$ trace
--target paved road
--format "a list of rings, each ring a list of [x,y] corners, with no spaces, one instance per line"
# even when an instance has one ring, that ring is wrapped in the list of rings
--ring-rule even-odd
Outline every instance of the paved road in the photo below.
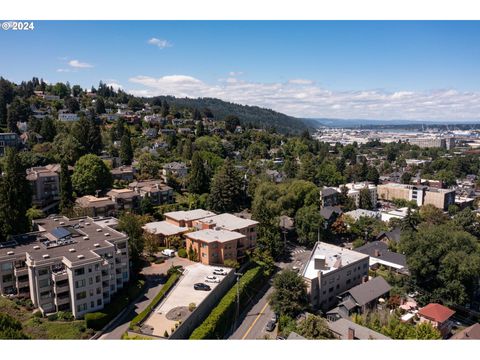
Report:
[[[128,311],[113,324],[110,327],[99,339],[105,340],[120,339],[123,334],[127,331],[130,322],[135,316],[146,308],[158,293],[162,287],[164,282],[160,274],[165,274],[172,265],[180,265],[184,266],[188,264],[188,260],[176,257],[175,257],[162,264],[153,264],[142,269],[142,274],[144,274],[146,278],[147,289],[146,293],[133,304],[129,305],[130,310]]]
[[[277,334],[277,327],[271,332],[266,331],[266,325],[273,315],[273,312],[268,304],[268,296],[273,290],[271,285],[272,281],[270,281],[268,285],[264,288],[265,293],[257,300],[253,300],[253,305],[247,313],[242,319],[240,324],[233,334],[228,338],[231,339],[243,340],[254,339],[267,339],[265,338],[275,339]],[[301,268],[301,264],[304,258],[309,256],[310,252],[302,247],[287,246],[288,256],[281,262],[277,263],[277,265],[280,269],[296,267]]]

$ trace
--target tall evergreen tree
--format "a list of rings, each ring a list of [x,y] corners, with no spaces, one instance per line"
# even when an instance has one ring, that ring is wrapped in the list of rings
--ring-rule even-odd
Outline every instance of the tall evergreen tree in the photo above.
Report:
[[[12,102],[9,106],[7,114],[7,127],[10,132],[18,132],[17,122],[27,122],[29,117],[32,113],[28,102],[24,100],[17,96]]]
[[[53,141],[56,135],[56,130],[54,122],[49,116],[41,121],[40,134],[43,138],[45,141],[49,142]]]
[[[198,121],[197,125],[196,123],[196,128],[195,133],[197,137],[200,137],[205,135],[205,130],[204,126],[203,121]]]
[[[7,122],[7,106],[13,99],[14,93],[12,83],[0,76],[0,126],[6,126]]]
[[[95,106],[95,110],[97,114],[104,114],[106,111],[105,107],[105,103],[102,97],[98,97],[96,100]]]
[[[199,153],[200,152],[195,151],[193,155],[192,160],[192,165],[190,171],[188,183],[187,187],[190,193],[201,194],[208,192],[209,186],[209,179],[205,167],[204,163]]]
[[[31,201],[32,191],[29,182],[26,178],[25,169],[22,167],[16,150],[12,148],[7,148],[6,153],[6,158],[3,175],[0,179],[0,240],[3,241],[10,235],[14,235],[30,231],[30,225],[26,214],[31,205]]]
[[[62,213],[64,213],[71,209],[73,205],[73,188],[67,162],[66,160],[62,160],[61,164],[60,183],[60,202],[59,206]]]
[[[208,200],[208,205],[211,210],[221,212],[230,212],[238,210],[242,200],[242,179],[239,173],[235,168],[230,160],[227,160],[223,166],[218,171],[215,175],[212,182],[210,194]]]
[[[121,139],[121,144],[119,154],[121,161],[123,165],[131,165],[133,158],[133,151],[130,137],[126,132]]]

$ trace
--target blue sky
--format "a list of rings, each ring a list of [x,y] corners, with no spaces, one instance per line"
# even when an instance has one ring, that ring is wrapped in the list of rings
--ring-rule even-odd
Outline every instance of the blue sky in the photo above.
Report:
[[[480,22],[454,22],[432,21],[421,22],[325,21],[260,21],[126,21],[122,22],[80,21],[39,21],[34,31],[0,31],[0,42],[3,55],[0,59],[0,75],[16,82],[36,76],[51,82],[64,81],[89,87],[103,81],[138,95],[212,96],[239,103],[264,106],[296,116],[395,119],[476,119],[480,109]]]

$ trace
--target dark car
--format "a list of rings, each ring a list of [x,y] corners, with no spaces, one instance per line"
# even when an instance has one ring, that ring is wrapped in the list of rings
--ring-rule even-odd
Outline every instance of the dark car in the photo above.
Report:
[[[266,331],[272,332],[274,329],[276,324],[275,321],[271,320],[267,323],[266,327]]]
[[[194,284],[194,290],[199,290],[210,291],[211,289],[209,285],[202,283],[198,283]]]

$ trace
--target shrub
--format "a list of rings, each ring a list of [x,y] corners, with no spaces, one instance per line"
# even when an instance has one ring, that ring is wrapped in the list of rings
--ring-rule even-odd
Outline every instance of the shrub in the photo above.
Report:
[[[162,257],[157,258],[154,262],[156,264],[161,264],[165,262],[165,259]]]
[[[225,335],[230,328],[235,317],[236,307],[236,286],[233,286],[221,300],[217,306],[212,311],[202,324],[191,334],[190,339],[223,339]],[[256,267],[247,271],[240,279],[239,283],[240,309],[245,306],[263,284],[264,274],[262,267]]]
[[[73,314],[71,312],[65,311],[60,311],[56,314],[58,315],[58,319],[64,321],[73,321],[74,319]]]
[[[169,336],[168,332],[167,331],[166,329],[163,336],[166,338],[170,337]]]
[[[58,318],[58,314],[56,313],[50,315],[48,315],[47,318],[49,321],[56,321]]]
[[[238,269],[239,268],[239,264],[236,260],[230,259],[226,259],[224,262],[224,266],[226,267]]]
[[[154,298],[149,305],[130,322],[130,330],[142,323],[148,316],[151,312],[159,303],[167,293],[170,290],[180,277],[180,273],[175,272],[170,275],[168,279],[159,292]]]
[[[94,313],[89,313],[85,315],[85,322],[87,327],[95,330],[99,330],[105,326],[110,320],[108,319],[110,318],[106,313],[102,312],[92,312]]]
[[[180,248],[177,253],[179,257],[184,258],[188,257],[187,256],[187,252],[185,248]]]
[[[192,302],[192,303],[189,304],[188,308],[190,312],[193,312],[196,308],[196,304]]]

